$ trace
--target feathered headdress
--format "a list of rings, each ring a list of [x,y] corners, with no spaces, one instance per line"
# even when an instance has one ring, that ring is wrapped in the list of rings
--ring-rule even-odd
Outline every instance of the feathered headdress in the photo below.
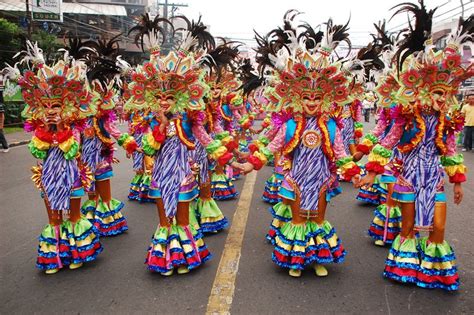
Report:
[[[84,118],[95,113],[95,109],[91,101],[91,95],[88,87],[86,75],[86,67],[84,63],[73,60],[69,62],[61,60],[52,66],[42,64],[34,70],[26,70],[18,79],[18,83],[21,88],[23,98],[26,104],[26,106],[22,114],[25,118],[34,120],[46,117],[46,110],[52,108],[61,108],[61,118],[66,121],[72,121]],[[36,62],[41,59],[28,54],[22,62]],[[35,51],[39,50],[38,45],[27,42],[28,47],[35,47]]]
[[[408,109],[418,107],[423,109],[447,112],[450,107],[457,104],[456,95],[462,82],[474,75],[472,63],[463,66],[460,48],[461,44],[468,44],[472,39],[472,19],[466,24],[461,22],[459,28],[454,30],[448,38],[446,47],[440,51],[436,51],[429,36],[431,31],[432,17],[436,9],[427,11],[422,0],[419,7],[413,4],[406,4],[396,12],[412,12],[415,17],[415,28],[410,27],[409,33],[405,35],[405,39],[399,47],[396,57],[398,61],[397,66],[399,77],[400,88],[397,93],[397,100]]]
[[[151,21],[150,14],[146,13],[141,16],[138,24],[130,29],[128,35],[135,33],[134,41],[137,46],[141,48],[144,53],[145,50],[149,51],[154,55],[159,55],[161,45],[166,40],[165,36],[166,36],[163,25],[164,24],[168,25],[172,31],[171,34],[175,31],[172,23],[168,19],[162,18],[158,15]],[[161,37],[161,44],[160,42],[160,35]]]

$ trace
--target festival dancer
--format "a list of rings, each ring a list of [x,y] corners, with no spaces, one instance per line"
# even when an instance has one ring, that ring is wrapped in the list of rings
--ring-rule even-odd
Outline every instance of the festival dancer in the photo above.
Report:
[[[112,197],[110,181],[113,175],[112,164],[115,160],[113,156],[114,148],[113,138],[117,139],[119,145],[123,147],[130,156],[137,148],[137,144],[132,136],[126,133],[122,134],[116,126],[116,116],[114,110],[115,104],[114,99],[118,94],[116,79],[120,76],[120,68],[115,64],[119,49],[116,36],[109,41],[99,40],[95,46],[98,56],[92,58],[89,66],[88,79],[92,86],[93,103],[97,108],[95,116],[87,118],[85,129],[82,135],[82,142],[81,159],[83,163],[90,167],[94,175],[94,180],[91,186],[87,191],[89,198],[82,206],[82,213],[95,225],[102,236],[112,236],[121,234],[129,229],[125,218],[121,213],[124,203]]]
[[[396,66],[395,70],[399,75],[400,88],[396,94],[399,105],[392,115],[394,123],[386,137],[372,149],[366,168],[370,173],[360,181],[359,185],[372,184],[376,174],[381,174],[393,153],[393,149],[397,144],[400,160],[400,172],[391,198],[401,203],[402,215],[402,226],[400,234],[394,240],[385,264],[384,277],[404,283],[412,283],[425,288],[439,288],[450,291],[459,289],[459,278],[453,249],[445,239],[444,235],[446,224],[446,197],[444,191],[444,174],[448,175],[450,182],[454,184],[454,203],[459,204],[464,196],[461,183],[465,181],[466,168],[461,154],[456,154],[455,138],[457,130],[461,128],[457,121],[446,117],[450,107],[457,104],[456,97],[460,84],[474,74],[471,68],[462,66],[460,49],[465,42],[471,40],[472,28],[467,27],[472,21],[472,17],[464,23],[448,37],[446,46],[443,50],[435,52],[430,38],[431,30],[431,21],[435,10],[427,11],[422,0],[419,5],[402,3],[396,13],[405,12],[413,13],[416,21],[413,29],[407,31],[395,54]],[[429,237],[415,238],[415,232],[429,232]]]
[[[136,68],[131,77],[132,81],[129,85],[131,97],[125,106],[150,109],[157,122],[142,139],[142,148],[147,155],[154,156],[155,160],[149,194],[150,198],[155,198],[160,221],[149,248],[145,262],[150,270],[158,272],[166,276],[171,276],[176,268],[179,274],[187,273],[212,257],[202,238],[202,234],[197,231],[189,223],[189,212],[190,202],[198,196],[198,187],[189,158],[189,150],[195,149],[195,141],[199,141],[211,158],[221,165],[227,164],[234,156],[227,151],[226,145],[229,139],[213,140],[206,131],[204,127],[206,117],[204,97],[210,88],[204,82],[205,71],[200,63],[205,57],[204,51],[213,49],[215,45],[214,40],[200,20],[192,23],[184,17],[180,17],[188,26],[183,42],[177,51],[171,51],[165,57],[160,57],[158,35],[162,29],[161,23],[166,23],[172,27],[168,20],[157,17],[151,21],[146,13],[142,18],[139,24],[130,30],[137,33],[136,44],[141,38],[151,54],[150,61]]]
[[[74,127],[74,123],[94,113],[94,109],[91,105],[91,95],[88,90],[85,64],[67,56],[50,67],[45,62],[41,50],[37,45],[27,41],[27,50],[23,52],[25,55],[21,63],[26,63],[31,67],[22,74],[17,68],[8,67],[8,77],[20,85],[26,105],[23,115],[27,119],[24,130],[35,133],[28,147],[33,156],[41,161],[33,170],[33,180],[40,191],[47,211],[49,222],[44,228],[39,238],[38,254],[36,266],[47,274],[54,274],[67,265],[70,269],[80,268],[84,262],[93,261],[102,250],[98,235],[93,225],[85,218],[81,216],[80,207],[81,197],[90,183],[91,177],[90,171],[76,158],[79,153],[79,130]]]
[[[139,201],[140,203],[149,202],[155,202],[155,200],[148,197],[149,187],[151,180],[151,172],[153,168],[154,159],[140,151],[135,151],[131,154],[133,162],[133,168],[135,175],[131,181],[128,199]],[[144,135],[149,129],[153,116],[148,111],[138,110],[133,110],[127,114],[127,119],[129,126],[129,133],[135,140],[138,146],[141,147],[141,142]]]
[[[378,83],[378,85],[375,89],[379,99],[378,105],[381,109],[379,112],[377,123],[374,129],[363,137],[362,141],[357,146],[356,153],[354,153],[354,160],[359,161],[363,155],[368,155],[374,146],[381,141],[388,133],[394,122],[391,117],[391,113],[396,107],[395,101],[396,97],[396,93],[400,87],[396,79],[396,73],[392,72],[392,61],[396,47],[395,40],[395,36],[389,36],[385,30],[385,22],[378,25],[374,24],[377,30],[378,35],[373,35],[374,39],[373,46],[379,50],[376,54],[382,56],[382,59],[377,58],[384,66],[380,69],[373,69],[371,74]],[[392,199],[393,188],[396,181],[395,176],[398,172],[397,164],[398,156],[396,148],[390,161],[385,167],[384,173],[380,177],[380,184],[386,186],[387,195],[386,201],[379,205],[374,211],[374,217],[367,233],[375,240],[375,245],[382,246],[386,244],[391,244],[400,231],[401,227],[401,210],[397,203]]]
[[[222,230],[228,226],[228,220],[224,215],[213,197],[212,191],[211,174],[210,168],[216,168],[215,162],[209,158],[205,149],[199,141],[195,141],[195,149],[190,152],[191,159],[197,164],[198,168],[199,197],[192,202],[191,201],[190,220],[202,233],[216,233]],[[212,135],[215,139],[231,139],[230,133],[224,130],[219,123],[219,118],[220,111],[216,110],[216,106],[220,106],[220,92],[222,89],[221,80],[234,68],[239,55],[238,46],[233,45],[224,41],[224,42],[208,53],[207,61],[203,65],[207,71],[206,82],[210,87],[210,99],[206,103],[206,116],[205,123],[206,131]],[[237,144],[235,140],[230,141],[224,140],[228,142],[226,146],[229,151],[237,154]]]
[[[347,26],[334,26],[330,19],[322,45],[317,45],[313,38],[298,42],[298,35],[295,30],[285,29],[285,32],[274,31],[275,36],[268,36],[270,45],[281,45],[283,54],[277,54],[280,67],[275,68],[278,82],[274,88],[280,99],[281,104],[286,105],[293,116],[280,130],[275,138],[269,145],[254,152],[243,167],[246,172],[260,169],[272,153],[282,150],[292,163],[279,191],[285,203],[291,207],[292,219],[277,230],[274,242],[275,246],[272,259],[278,265],[289,270],[289,276],[299,277],[306,266],[313,264],[317,276],[328,276],[328,271],[322,264],[343,262],[345,255],[345,251],[332,226],[325,218],[326,206],[330,198],[328,193],[337,179],[336,169],[340,167],[342,176],[347,179],[359,174],[360,169],[345,152],[340,130],[329,116],[334,104],[344,104],[348,94],[347,80],[342,72],[339,64],[331,62],[330,55],[338,41],[347,39]],[[298,13],[291,11],[286,14],[285,18],[290,24]],[[262,54],[276,50],[264,47],[256,52]],[[291,51],[285,57],[284,51]],[[279,37],[279,33],[286,34]]]

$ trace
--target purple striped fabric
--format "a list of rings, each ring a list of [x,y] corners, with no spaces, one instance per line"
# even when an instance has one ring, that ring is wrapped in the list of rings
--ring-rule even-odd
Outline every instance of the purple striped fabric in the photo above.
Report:
[[[167,138],[161,149],[156,153],[156,159],[152,175],[152,180],[151,189],[159,189],[163,200],[166,216],[170,217],[176,215],[179,194],[181,185],[185,179],[191,172],[188,156],[188,149],[175,134],[174,136]]]
[[[70,206],[70,197],[74,184],[79,177],[79,173],[76,160],[75,159],[67,160],[64,157],[64,152],[59,149],[59,147],[53,147],[48,151],[48,155],[44,162],[41,180],[47,197],[50,204],[51,209],[56,211],[63,210],[69,210]]]
[[[301,201],[300,205],[302,209],[309,210],[318,210],[319,193],[323,185],[327,184],[331,176],[329,164],[329,161],[322,150],[321,145],[313,149],[304,146],[301,140],[294,152],[293,161],[289,175],[298,185],[301,192]],[[312,130],[319,131],[317,124],[317,119],[314,117],[309,117],[307,121],[305,130]]]

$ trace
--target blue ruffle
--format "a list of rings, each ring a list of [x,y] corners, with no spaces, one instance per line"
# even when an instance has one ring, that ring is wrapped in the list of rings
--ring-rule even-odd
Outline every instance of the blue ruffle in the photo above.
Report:
[[[374,216],[384,221],[386,220],[386,216],[382,214],[378,208],[375,210],[374,211]],[[401,216],[400,216],[393,218],[389,218],[388,221],[390,223],[397,223],[401,222]]]
[[[289,218],[283,217],[277,214],[276,213],[274,209],[272,208],[274,207],[269,207],[269,211],[273,218],[275,218],[283,222],[287,222],[291,221],[291,218]]]
[[[404,283],[417,283],[417,279],[416,277],[400,276],[390,272],[384,271],[383,274],[383,276],[389,279]]]
[[[419,258],[419,256],[418,252],[407,252],[399,251],[393,248],[391,248],[390,251],[391,254],[396,257],[409,258]]]
[[[399,233],[401,229],[402,228],[397,228],[387,227],[387,231],[393,233]],[[384,226],[380,226],[373,223],[372,222],[371,227],[372,227],[377,230],[382,231],[386,230],[385,229]],[[369,231],[370,233],[370,230]]]
[[[449,291],[457,291],[459,288],[460,284],[459,280],[455,283],[451,285],[447,285],[439,282],[429,283],[418,281],[416,282],[417,286],[424,288],[433,289],[441,289]]]
[[[200,231],[203,233],[210,233],[214,232],[219,231],[228,227],[229,223],[227,219],[227,218],[224,217],[223,219],[215,222],[209,223],[201,223],[200,226]]]

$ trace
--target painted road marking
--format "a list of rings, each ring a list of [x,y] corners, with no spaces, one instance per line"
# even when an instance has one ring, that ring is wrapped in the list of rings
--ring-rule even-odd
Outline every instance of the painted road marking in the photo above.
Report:
[[[254,171],[247,175],[243,187],[229,233],[227,237],[225,245],[211,291],[208,302],[206,314],[230,314],[230,309],[232,305],[235,288],[235,284],[241,253],[242,244],[245,231],[257,173]]]

